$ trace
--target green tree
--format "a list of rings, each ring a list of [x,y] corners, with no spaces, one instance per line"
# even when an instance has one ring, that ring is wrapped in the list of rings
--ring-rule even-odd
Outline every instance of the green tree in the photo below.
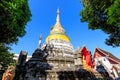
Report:
[[[120,5],[120,0],[81,0],[82,3],[84,8],[82,9],[80,14],[82,18],[81,19],[82,22],[87,22],[88,24],[89,29],[96,30],[96,29],[100,29],[105,32],[105,33],[109,35],[109,36],[106,40],[106,44],[114,47],[120,46],[120,7],[119,3]]]
[[[28,0],[0,0],[0,43],[10,44],[11,43],[16,43],[18,41],[19,37],[20,37],[24,36],[26,32],[25,30],[25,26],[30,19],[31,15],[31,13],[29,9],[28,2]]]
[[[14,59],[13,61],[13,56],[14,54],[9,52],[9,48],[7,46],[13,43],[17,43],[17,42],[19,38],[19,37],[23,37],[25,35],[26,31],[25,32],[25,27],[28,21],[30,20],[31,14],[28,4],[28,0],[0,0],[0,65],[2,65],[2,67],[4,70],[10,65],[14,65],[15,63]],[[0,76],[2,75],[1,73]]]

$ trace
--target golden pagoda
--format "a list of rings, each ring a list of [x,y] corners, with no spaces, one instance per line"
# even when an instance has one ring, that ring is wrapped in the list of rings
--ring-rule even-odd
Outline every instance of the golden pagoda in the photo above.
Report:
[[[68,42],[70,42],[70,40],[66,35],[65,31],[61,25],[60,22],[60,12],[58,8],[57,10],[57,16],[55,25],[51,28],[50,35],[46,38],[46,42],[48,42],[48,40],[57,39],[64,40]]]
[[[47,54],[49,54],[47,58],[47,62],[51,65],[53,66],[53,70],[57,70],[55,69],[59,70],[64,69],[68,69],[74,66],[74,49],[71,43],[70,44],[70,40],[66,34],[66,33],[62,26],[60,22],[60,11],[61,10],[57,9],[57,13],[56,22],[53,27],[52,27],[50,31],[50,35],[46,38],[46,42],[43,46],[43,49],[45,45],[50,44],[48,45],[52,46],[52,50],[51,51],[47,51],[50,52]]]

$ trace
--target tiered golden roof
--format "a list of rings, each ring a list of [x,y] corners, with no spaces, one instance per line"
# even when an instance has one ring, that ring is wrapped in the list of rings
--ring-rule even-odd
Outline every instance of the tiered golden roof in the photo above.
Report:
[[[55,25],[51,28],[50,35],[46,38],[46,42],[48,42],[50,40],[57,39],[64,40],[68,42],[70,42],[70,39],[66,36],[65,31],[61,25],[60,22],[60,15],[59,17],[60,12],[58,8],[57,10],[57,16]]]

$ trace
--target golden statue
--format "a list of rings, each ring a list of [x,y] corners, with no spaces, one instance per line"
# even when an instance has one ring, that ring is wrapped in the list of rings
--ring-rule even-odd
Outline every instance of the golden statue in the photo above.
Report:
[[[6,71],[5,71],[3,75],[2,80],[13,80],[13,79],[15,75],[15,67],[13,66],[9,66]]]

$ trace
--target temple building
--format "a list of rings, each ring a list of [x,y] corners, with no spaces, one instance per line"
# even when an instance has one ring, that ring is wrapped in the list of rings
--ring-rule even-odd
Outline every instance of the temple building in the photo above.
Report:
[[[111,74],[111,77],[116,78],[118,78],[120,74],[120,59],[119,59],[116,57],[111,53],[106,51],[99,48],[96,48],[94,53],[93,60],[93,65],[96,70],[99,65],[101,66],[101,65],[106,69],[110,76]]]

